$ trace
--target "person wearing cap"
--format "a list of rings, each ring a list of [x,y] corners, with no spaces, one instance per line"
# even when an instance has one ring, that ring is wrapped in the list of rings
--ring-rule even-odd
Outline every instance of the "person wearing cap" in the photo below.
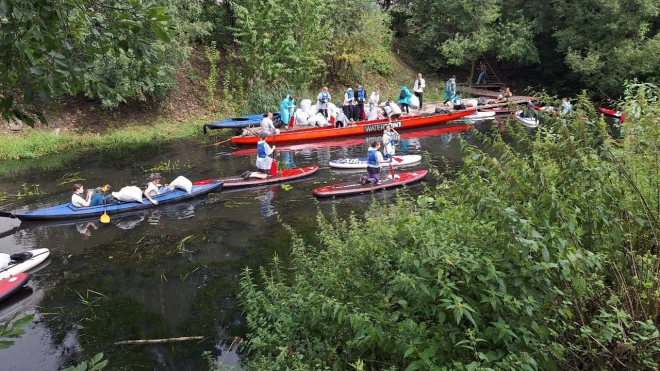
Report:
[[[265,133],[268,135],[272,135],[279,134],[279,130],[275,128],[275,127],[272,120],[273,115],[272,112],[268,112],[267,114],[262,120],[260,124],[261,129],[261,133]]]
[[[257,172],[246,171],[240,176],[244,179],[252,178],[258,178],[263,179],[267,178],[271,168],[273,159],[272,156],[273,153],[276,148],[276,146],[271,147],[267,144],[266,140],[269,135],[263,132],[260,135],[260,139],[257,144],[257,156],[256,165],[259,171]]]
[[[342,109],[344,113],[349,119],[350,120],[354,120],[355,115],[354,110],[355,112],[355,100],[354,93],[351,87],[348,87],[344,95],[343,106],[342,104]]]
[[[360,85],[358,85],[355,95],[356,103],[357,101],[355,112],[355,121],[359,121],[363,120],[365,116],[364,105],[366,98],[367,93],[365,89]]]

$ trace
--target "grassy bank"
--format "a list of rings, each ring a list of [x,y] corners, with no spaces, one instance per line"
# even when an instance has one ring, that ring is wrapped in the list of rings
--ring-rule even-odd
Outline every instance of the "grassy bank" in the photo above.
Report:
[[[198,136],[202,136],[201,125],[207,121],[203,119],[192,119],[186,122],[162,122],[152,125],[129,125],[122,128],[108,130],[102,134],[89,132],[83,133],[65,130],[59,132],[54,130],[39,130],[29,129],[0,137],[0,160],[34,159],[57,153],[93,149],[102,151],[119,148],[123,146],[129,146]]]

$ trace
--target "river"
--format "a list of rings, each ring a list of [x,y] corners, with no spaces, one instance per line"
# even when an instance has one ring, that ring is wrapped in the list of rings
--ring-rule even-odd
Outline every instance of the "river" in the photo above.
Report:
[[[236,297],[240,276],[247,267],[254,271],[269,265],[275,255],[287,259],[290,237],[282,224],[287,224],[312,245],[316,240],[316,217],[319,211],[328,216],[334,206],[342,217],[354,211],[359,216],[370,204],[373,196],[365,195],[318,201],[312,196],[312,190],[322,185],[356,179],[362,172],[333,170],[327,166],[330,159],[365,155],[369,140],[355,138],[321,145],[297,145],[278,153],[277,162],[286,167],[321,166],[318,174],[289,183],[290,187],[274,186],[215,193],[189,203],[165,205],[125,217],[113,217],[110,223],[22,223],[16,219],[0,218],[0,251],[10,253],[45,247],[52,251],[44,267],[34,273],[28,285],[0,305],[0,323],[17,314],[36,313],[36,320],[19,339],[10,339],[16,344],[0,351],[3,370],[57,370],[103,351],[110,363],[107,369],[144,370],[203,370],[209,368],[202,352],[209,351],[212,359],[225,365],[238,365],[237,345],[229,348],[235,337],[244,337],[246,329]],[[144,185],[149,172],[159,169],[166,182],[181,174],[193,180],[238,174],[254,166],[256,155],[249,147],[203,146],[193,139],[164,144],[77,156],[54,168],[0,179],[3,191],[10,196],[37,186],[41,193],[19,198],[11,197],[0,203],[0,210],[20,212],[69,201],[71,184],[81,182],[89,189],[109,182],[115,191],[124,185]],[[427,168],[429,164],[457,169],[461,166],[460,137],[474,143],[472,134],[462,125],[450,128],[440,126],[400,142],[397,154],[424,154],[424,162],[408,168]],[[205,340],[149,345],[113,345],[116,341],[181,337],[203,336]],[[435,181],[429,178],[423,183],[408,187],[407,192],[417,193]],[[375,195],[380,200],[394,197],[396,192],[388,191]],[[488,131],[489,123],[477,124],[479,130]]]

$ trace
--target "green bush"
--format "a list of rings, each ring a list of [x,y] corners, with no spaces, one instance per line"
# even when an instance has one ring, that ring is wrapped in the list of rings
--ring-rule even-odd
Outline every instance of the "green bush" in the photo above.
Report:
[[[517,126],[507,127],[512,147],[497,136],[483,139],[488,153],[464,143],[464,166],[454,180],[442,182],[415,199],[401,194],[395,205],[375,203],[363,220],[354,215],[346,219],[319,216],[321,247],[310,246],[294,235],[290,270],[276,259],[271,270],[261,269],[258,277],[246,269],[241,280],[241,300],[250,330],[246,347],[247,358],[245,369],[293,369],[500,370],[657,369],[659,362],[660,275],[657,232],[660,203],[660,130],[654,121],[660,110],[657,89],[644,85],[631,87],[627,107],[645,114],[627,120],[624,141],[611,140],[604,124],[583,96],[575,106],[577,118],[564,125],[561,119],[549,117],[534,137]]]

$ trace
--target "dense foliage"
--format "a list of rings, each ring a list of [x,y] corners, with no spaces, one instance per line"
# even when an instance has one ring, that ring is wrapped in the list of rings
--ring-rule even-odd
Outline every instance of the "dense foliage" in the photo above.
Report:
[[[157,40],[166,44],[170,42],[172,18],[167,8],[148,2],[121,0],[112,1],[80,0],[65,0],[52,3],[36,0],[2,0],[0,4],[0,26],[3,34],[0,43],[0,62],[3,66],[3,72],[0,76],[0,111],[6,120],[17,118],[31,124],[36,117],[45,122],[40,106],[44,104],[51,104],[54,98],[83,91],[91,95],[124,97],[139,95],[150,90],[143,87],[130,86],[126,81],[138,78],[147,83],[165,74],[164,65],[156,63],[164,50]]]
[[[490,154],[465,143],[465,165],[455,180],[448,180],[415,199],[401,197],[396,205],[378,205],[361,220],[354,216],[347,220],[319,217],[321,246],[308,246],[300,238],[295,238],[290,269],[276,259],[271,270],[262,269],[256,278],[249,269],[243,274],[241,300],[251,332],[246,345],[246,370],[356,369],[361,370],[559,370],[616,369],[657,370],[660,364],[660,271],[658,223],[660,212],[660,129],[656,119],[660,113],[660,90],[651,85],[628,86],[626,105],[628,112],[643,112],[626,120],[624,140],[614,140],[583,96],[577,107],[577,118],[565,124],[552,118],[533,138],[517,126],[508,127],[509,145],[500,137],[484,139]]]
[[[433,0],[402,0],[387,2],[396,4],[389,11],[398,13],[404,25],[408,43],[416,46],[409,51],[422,62],[436,69],[469,66],[476,59],[484,56],[532,71],[553,71],[541,83],[552,89],[567,78],[572,84],[568,89],[576,91],[583,87],[614,96],[621,95],[624,81],[636,78],[642,81],[657,83],[660,75],[660,60],[651,57],[660,54],[660,3],[654,0],[628,1],[624,0],[544,1],[519,1],[487,0],[478,2],[467,0],[447,1]]]

